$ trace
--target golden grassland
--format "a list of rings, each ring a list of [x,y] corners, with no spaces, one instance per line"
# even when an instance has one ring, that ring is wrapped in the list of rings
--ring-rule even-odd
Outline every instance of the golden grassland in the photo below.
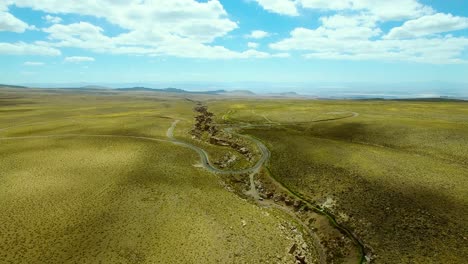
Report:
[[[0,262],[55,263],[194,263],[216,262],[239,263],[290,262],[295,260],[287,252],[300,234],[293,231],[294,220],[278,210],[261,208],[226,190],[222,176],[209,173],[198,166],[199,159],[195,152],[167,142],[158,142],[132,138],[98,137],[93,135],[125,135],[167,139],[166,132],[174,120],[179,120],[174,137],[204,148],[214,162],[233,150],[194,141],[188,133],[192,126],[194,101],[203,101],[216,116],[216,123],[245,127],[242,132],[256,137],[266,144],[271,152],[268,170],[279,183],[308,201],[329,211],[364,243],[376,263],[464,263],[468,255],[468,142],[468,103],[458,102],[298,100],[284,99],[228,99],[211,96],[133,92],[60,90],[0,89],[0,138],[72,134],[76,136],[0,140],[0,237]],[[240,157],[231,168],[236,169],[248,167],[249,163]]]
[[[278,210],[261,208],[226,190],[221,177],[194,166],[199,160],[198,155],[189,149],[168,143],[125,138],[82,136],[65,136],[0,140],[0,262],[8,263],[256,263],[281,261],[288,262],[295,260],[287,251],[302,237],[289,217]],[[14,91],[9,93],[0,91],[0,128],[9,128],[0,131],[0,137],[27,137],[41,135],[75,134],[88,135],[132,135],[164,138],[173,118],[188,120],[192,115],[192,104],[182,99],[152,100],[124,95],[97,95],[57,94]],[[12,95],[22,97],[12,100]]]
[[[273,152],[269,167],[274,175],[289,188],[296,191],[319,205],[324,205],[337,216],[339,221],[352,229],[375,254],[375,263],[464,263],[468,255],[467,242],[468,228],[468,103],[460,102],[367,101],[320,101],[292,102],[285,100],[283,104],[240,102],[213,103],[212,109],[217,109],[218,114],[229,113],[230,122],[245,122],[268,123],[257,116],[266,116],[270,121],[281,125],[251,129],[243,131],[262,139]],[[332,121],[316,122],[321,119],[326,121],[327,116],[345,112],[360,113],[356,117]],[[249,118],[253,110],[257,115]]]

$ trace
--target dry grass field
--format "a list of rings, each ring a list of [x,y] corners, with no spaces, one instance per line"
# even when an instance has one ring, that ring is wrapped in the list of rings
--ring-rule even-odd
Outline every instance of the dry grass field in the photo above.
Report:
[[[306,242],[312,249],[311,238],[300,221],[301,215],[307,215],[305,203],[327,211],[340,226],[351,232],[364,244],[367,256],[374,263],[464,263],[468,257],[467,241],[468,233],[468,104],[464,102],[436,101],[431,102],[366,100],[362,101],[269,99],[228,99],[216,96],[142,92],[121,92],[101,90],[41,90],[0,88],[0,263],[293,263],[298,260],[288,251]],[[249,181],[248,175],[231,175],[213,174],[200,166],[200,156],[191,149],[168,142],[167,130],[175,120],[180,120],[174,132],[175,138],[199,147],[207,152],[212,162],[235,154],[238,158],[227,170],[250,168],[262,155],[254,141],[245,144],[255,155],[250,162],[228,147],[216,146],[194,139],[189,133],[194,124],[194,102],[203,102],[215,115],[215,122],[221,127],[237,127],[239,133],[253,136],[265,144],[272,153],[265,169]],[[346,232],[338,230],[326,216],[315,214],[309,228],[321,237],[329,233],[351,245]],[[273,205],[273,199],[257,202],[246,194],[252,186],[265,192],[273,191],[280,202]],[[358,263],[358,252],[328,259],[329,263]],[[318,258],[316,250],[309,250],[309,263]],[[328,241],[321,241],[321,247],[332,246]]]
[[[229,122],[248,122],[273,125],[246,129],[244,133],[252,134],[265,142],[273,154],[269,166],[273,175],[290,189],[295,191],[312,202],[327,207],[336,216],[338,221],[350,227],[374,254],[376,263],[464,263],[468,256],[467,242],[468,232],[468,104],[464,102],[365,101],[309,101],[295,102],[285,100],[282,104],[245,102],[214,102],[212,107],[222,113],[229,113]],[[347,111],[349,118],[340,119]],[[251,116],[253,110],[257,115]]]
[[[221,177],[194,166],[200,161],[198,155],[189,149],[168,143],[121,137],[99,136],[95,135],[132,135],[166,139],[166,130],[171,126],[172,118],[191,119],[192,105],[183,99],[151,100],[145,97],[129,100],[129,96],[58,94],[11,91],[0,91],[1,138],[11,138],[0,140],[0,227],[0,263],[231,263],[292,262],[295,258],[287,253],[292,245],[303,239],[293,220],[279,210],[261,208],[226,190]],[[22,98],[12,99],[12,95]]]

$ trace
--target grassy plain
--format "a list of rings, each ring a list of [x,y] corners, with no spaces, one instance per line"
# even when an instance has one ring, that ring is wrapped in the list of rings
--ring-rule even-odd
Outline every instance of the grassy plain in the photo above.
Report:
[[[247,122],[259,124],[276,124],[269,126],[261,126],[243,131],[262,139],[273,153],[269,166],[273,175],[290,189],[299,193],[310,201],[328,208],[366,244],[374,254],[376,263],[464,263],[468,256],[467,240],[468,230],[468,102],[366,101],[294,101],[284,100],[280,102],[213,102],[211,107],[219,116],[228,113],[229,122]],[[338,119],[347,113],[350,118]],[[333,121],[324,120],[339,118]]]
[[[285,99],[229,99],[212,96],[191,96],[188,101],[186,95],[137,92],[0,89],[0,137],[27,137],[22,139],[0,140],[0,262],[27,263],[180,263],[221,262],[236,263],[293,262],[294,258],[287,252],[300,236],[292,218],[278,210],[261,208],[226,190],[222,176],[210,174],[198,166],[199,159],[194,151],[167,143],[111,136],[136,136],[166,139],[166,131],[174,120],[180,120],[174,137],[203,147],[214,162],[233,150],[194,141],[188,133],[193,124],[193,100],[203,101],[216,116],[216,123],[237,126],[251,125],[242,131],[263,141],[272,152],[268,167],[271,174],[280,184],[314,204],[326,208],[365,244],[375,263],[464,263],[468,256],[468,102],[459,102],[295,100]],[[250,165],[240,158],[231,168],[243,168]],[[28,136],[69,135],[61,137],[28,138]]]
[[[141,139],[108,137],[95,135],[130,135],[166,139],[166,131],[174,119],[191,123],[193,103],[181,98],[173,98],[169,95],[86,93],[1,89],[0,94],[0,138],[20,137],[16,139],[0,139],[0,263],[233,263],[292,262],[295,258],[287,252],[301,237],[290,217],[275,209],[260,208],[227,190],[221,177],[194,166],[199,160],[198,154],[188,149],[165,142],[148,141]],[[69,135],[54,137],[49,135]]]

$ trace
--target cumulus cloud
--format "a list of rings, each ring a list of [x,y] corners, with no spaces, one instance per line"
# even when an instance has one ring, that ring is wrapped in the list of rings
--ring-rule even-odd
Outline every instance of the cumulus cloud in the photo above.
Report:
[[[463,62],[460,58],[461,54],[468,48],[468,38],[457,37],[429,38],[421,38],[401,40],[396,40],[380,39],[372,40],[371,37],[375,35],[371,29],[364,30],[358,27],[343,32],[338,29],[329,29],[322,27],[315,29],[297,28],[291,32],[291,37],[269,45],[271,48],[282,51],[288,51],[297,50],[306,52],[305,58],[331,59],[338,60],[372,60],[395,61],[409,61],[425,63],[438,63],[442,64],[451,63],[459,63]]]
[[[70,13],[104,18],[111,23],[119,26],[130,31],[144,32],[149,32],[160,36],[174,35],[195,40],[204,43],[208,43],[219,37],[223,36],[238,27],[237,23],[232,21],[227,17],[227,13],[218,1],[199,2],[191,0],[162,0],[132,1],[115,1],[111,0],[91,1],[73,1],[51,0],[47,1],[25,0],[15,0],[15,5],[21,7],[27,7],[47,12],[51,14],[55,14]]]
[[[416,0],[394,0],[390,1],[362,0],[278,0],[255,0],[258,4],[268,11],[284,15],[289,15],[294,16],[298,15],[298,8],[309,9],[313,9],[327,11],[343,11],[343,10],[364,12],[375,16],[382,20],[400,20],[420,17],[420,16],[434,13],[434,11],[431,7],[423,5]]]
[[[298,0],[299,4],[304,8],[341,11],[333,15],[319,18],[320,25],[312,29],[300,27],[292,30],[289,37],[274,43],[270,44],[270,48],[281,51],[302,51],[305,58],[313,59],[407,61],[426,63],[461,63],[467,62],[460,58],[468,48],[468,39],[464,37],[442,36],[434,36],[434,34],[453,31],[468,28],[467,18],[459,17],[448,14],[435,14],[432,8],[425,6],[414,0],[377,1],[363,0],[336,1],[332,0]],[[403,20],[410,19],[401,26],[391,29],[389,33],[385,34],[380,27],[381,22],[389,20]]]
[[[239,52],[230,50],[224,47],[208,45],[189,38],[183,38],[179,36],[163,36],[149,32],[145,34],[136,31],[122,34],[112,37],[105,36],[103,28],[84,22],[80,22],[67,25],[57,24],[42,30],[50,35],[48,45],[55,47],[69,47],[87,49],[91,50],[95,52],[117,54],[127,54],[157,56],[166,55],[178,57],[189,58],[224,59],[233,59],[237,58],[241,59],[250,57],[257,58],[266,58],[274,56],[274,54],[262,53],[256,53],[249,51]]]
[[[62,19],[61,18],[56,16],[52,16],[48,14],[49,15],[44,16],[43,19],[47,22],[53,24],[61,23],[62,21]]]
[[[299,15],[297,7],[297,1],[291,0],[255,0],[256,2],[266,10],[270,12],[286,15],[295,16]]]
[[[370,15],[341,15],[337,14],[332,16],[324,17],[320,17],[319,19],[324,27],[329,28],[341,28],[358,27],[362,27],[375,28],[377,25],[377,17]]]
[[[249,42],[248,41],[247,46],[252,49],[257,49],[259,46],[259,44],[254,42]]]
[[[399,39],[412,38],[435,34],[448,32],[460,30],[468,28],[468,18],[464,17],[460,17],[449,14],[438,13],[433,15],[424,16],[417,19],[407,21],[400,27],[393,28],[385,37],[387,39]]]
[[[23,65],[28,66],[41,66],[45,64],[42,62],[38,62],[26,61],[28,62],[24,62]]]
[[[317,9],[339,11],[343,10],[362,11],[377,17],[381,20],[385,21],[390,20],[401,20],[413,18],[433,13],[435,12],[431,7],[423,5],[416,0],[398,0],[386,1],[364,0],[349,0],[345,1],[341,0],[298,0],[297,3],[304,8],[313,9]]]
[[[67,25],[55,24],[48,28],[43,29],[43,31],[49,34],[47,38],[53,42],[48,44],[58,47],[71,47],[78,48],[95,50],[104,49],[112,49],[113,47],[112,39],[104,35],[103,32],[104,30],[100,27],[91,24],[86,22],[80,22]]]
[[[45,46],[40,43],[30,44],[22,42],[15,43],[0,43],[0,54],[5,55],[36,55],[53,56],[57,56],[61,55],[60,50],[52,47]]]
[[[66,57],[65,60],[67,62],[77,63],[84,62],[92,62],[96,60],[92,57],[73,56],[71,57]]]
[[[255,30],[250,33],[250,34],[246,36],[247,38],[258,39],[266,38],[266,37],[270,36],[270,33],[269,33],[265,31],[259,30]]]
[[[52,15],[57,14],[77,14],[104,18],[109,22],[122,28],[125,32],[116,36],[108,36],[102,28],[87,22],[74,23],[66,25],[58,23],[42,30],[48,34],[48,41],[42,43],[54,48],[69,47],[86,49],[96,52],[119,54],[130,54],[154,56],[166,55],[190,58],[221,58],[245,58],[249,56],[257,58],[271,57],[275,54],[253,52],[248,50],[243,52],[233,51],[221,46],[212,45],[215,39],[225,36],[238,27],[238,23],[230,20],[227,13],[219,1],[213,0],[201,2],[192,0],[172,0],[118,1],[105,0],[99,1],[71,1],[52,0],[46,1],[24,0],[14,0],[14,4],[19,7],[30,8],[52,14],[47,20],[58,22]]]
[[[19,33],[21,33],[31,28],[32,29],[28,24],[17,18],[11,14],[7,12],[0,12],[0,31],[9,31]]]
[[[319,18],[319,26],[312,28],[303,27],[291,29],[290,36],[269,45],[276,53],[255,50],[259,47],[257,40],[271,36],[269,32],[255,30],[244,36],[251,41],[247,43],[247,51],[237,51],[215,44],[217,39],[225,37],[239,27],[238,22],[231,20],[220,2],[216,0],[201,1],[189,0],[151,0],[125,1],[103,0],[99,1],[25,0],[0,0],[0,30],[23,32],[31,27],[8,12],[8,6],[13,5],[22,8],[28,8],[46,13],[43,19],[50,23],[46,28],[41,29],[46,35],[46,39],[29,44],[23,43],[0,43],[0,54],[21,54],[60,55],[60,48],[78,48],[97,53],[142,55],[151,56],[172,56],[186,58],[231,59],[288,57],[290,51],[300,51],[305,58],[352,60],[368,59],[383,60],[401,60],[434,63],[459,63],[468,46],[466,38],[439,34],[468,28],[467,18],[438,13],[433,9],[417,0],[399,0],[387,1],[363,0],[253,0],[267,11],[290,16],[297,16],[305,10],[313,10],[327,15]],[[119,27],[123,33],[111,35],[102,27],[83,21],[64,25],[61,18],[56,15],[77,14],[84,20],[88,16],[99,18]],[[380,26],[387,21],[398,21],[402,24],[385,33]]]

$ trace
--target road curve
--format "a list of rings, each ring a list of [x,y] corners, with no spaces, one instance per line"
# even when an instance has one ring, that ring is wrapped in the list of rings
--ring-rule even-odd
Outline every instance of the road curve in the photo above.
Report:
[[[161,139],[148,137],[125,135],[107,135],[103,134],[99,135],[75,134],[40,135],[35,136],[7,137],[0,138],[0,140],[15,140],[28,139],[49,138],[72,137],[96,137],[119,138],[128,138],[153,141],[164,142],[170,143],[191,149],[196,152],[197,152],[200,158],[202,167],[207,170],[214,173],[226,175],[233,174],[253,174],[258,173],[261,168],[269,159],[271,155],[269,149],[259,140],[251,136],[236,133],[232,127],[224,128],[224,131],[247,139],[255,143],[261,152],[261,157],[252,167],[240,170],[222,170],[214,166],[211,162],[208,154],[204,149],[178,139],[174,137],[174,131],[180,120],[175,120],[166,132],[167,139]],[[349,231],[335,222],[335,225],[340,229],[345,230],[363,249],[363,246],[357,238]],[[320,252],[320,263],[325,263],[323,252]],[[360,114],[352,112],[352,115],[344,118],[356,117]],[[255,127],[247,123],[247,125],[238,127],[241,128]],[[333,217],[320,208],[316,208],[326,215]],[[303,200],[302,198],[295,195],[298,199]],[[360,263],[362,263],[364,256],[362,256]],[[322,122],[327,121],[333,121],[331,120],[322,120]]]
[[[192,149],[199,154],[202,166],[208,171],[220,174],[239,174],[257,172],[270,157],[270,153],[267,147],[263,143],[252,137],[234,133],[230,128],[229,132],[251,140],[256,143],[262,153],[262,155],[255,165],[250,168],[239,170],[222,170],[214,166],[210,161],[208,153],[201,148],[186,142],[177,139],[173,136],[175,127],[180,120],[175,120],[167,131],[166,135],[169,139],[162,139],[140,136],[123,135],[101,134],[66,134],[44,135],[14,137],[2,137],[0,140],[12,140],[31,139],[50,138],[73,137],[79,137],[124,138],[128,138],[152,141],[166,142]]]
[[[195,151],[199,154],[201,161],[201,165],[207,170],[215,173],[222,174],[241,174],[248,173],[257,172],[270,157],[270,153],[267,147],[263,143],[256,139],[252,137],[235,133],[232,130],[232,128],[226,128],[225,131],[248,139],[254,142],[258,147],[262,154],[261,157],[254,166],[245,169],[239,170],[222,170],[214,166],[210,161],[209,156],[207,152],[201,148],[186,142],[178,140],[174,136],[174,131],[176,126],[180,120],[175,120],[167,131],[166,135],[171,143],[181,146],[189,148]]]

